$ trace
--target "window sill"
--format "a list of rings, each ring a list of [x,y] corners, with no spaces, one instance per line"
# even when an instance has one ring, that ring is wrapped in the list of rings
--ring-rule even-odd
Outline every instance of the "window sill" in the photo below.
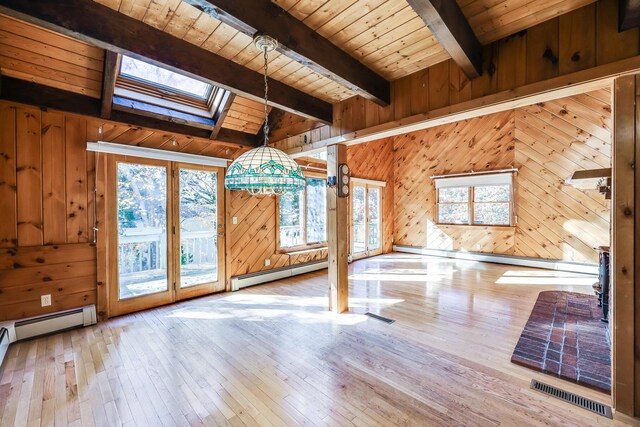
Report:
[[[507,230],[511,229],[515,230],[517,226],[513,225],[492,225],[472,224],[474,225],[466,224],[450,224],[436,223],[435,225],[440,228],[473,228],[482,229],[480,228],[489,229]]]
[[[322,249],[326,249],[328,248],[327,244],[323,243],[321,244],[304,246],[300,246],[288,248],[280,248],[278,253],[283,254],[288,254],[290,255],[295,254],[299,254],[307,252],[310,252]]]

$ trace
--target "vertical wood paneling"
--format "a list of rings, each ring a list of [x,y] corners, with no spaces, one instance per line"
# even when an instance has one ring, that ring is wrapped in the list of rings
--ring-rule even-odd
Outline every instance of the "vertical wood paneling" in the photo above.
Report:
[[[565,74],[581,70],[595,66],[596,62],[596,24],[596,5],[592,4],[559,17],[559,68],[560,74]]]
[[[42,117],[43,195],[43,220],[44,244],[62,244],[67,242],[65,199],[65,119],[63,114],[43,112]]]
[[[66,130],[66,138],[65,142],[66,146],[66,197],[67,239],[68,243],[87,241],[87,187],[86,182],[87,178],[86,157],[86,120],[70,116],[66,118],[65,128]]]
[[[5,104],[0,104],[0,212],[2,212],[3,219],[0,223],[0,247],[8,247],[17,246],[17,212],[16,157],[16,107]]]
[[[16,135],[17,157],[17,222],[18,246],[34,246],[43,244],[42,220],[42,183],[41,168],[40,111],[34,108],[18,107],[17,112],[17,131]]]

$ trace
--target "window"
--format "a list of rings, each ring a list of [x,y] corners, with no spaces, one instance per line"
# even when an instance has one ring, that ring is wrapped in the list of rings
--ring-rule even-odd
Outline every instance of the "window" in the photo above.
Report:
[[[122,56],[120,74],[131,79],[136,79],[171,92],[180,92],[203,100],[207,99],[212,90],[212,85],[197,80],[159,67],[127,56]]]
[[[114,91],[114,108],[141,114],[150,113],[174,117],[176,112],[185,116],[178,116],[188,122],[193,121],[198,122],[198,119],[189,119],[190,115],[209,120],[203,124],[212,128],[214,124],[213,119],[223,106],[223,100],[227,98],[228,92],[210,84],[178,73],[122,54],[119,60],[119,66]]]
[[[512,225],[512,173],[499,173],[495,174],[488,174],[448,177],[436,177],[437,205],[437,224],[482,225],[497,225],[508,226]]]
[[[305,189],[297,193],[287,193],[279,197],[278,205],[279,213],[279,248],[292,248],[310,245],[322,244],[327,241],[326,218],[326,179],[318,177],[307,177]]]

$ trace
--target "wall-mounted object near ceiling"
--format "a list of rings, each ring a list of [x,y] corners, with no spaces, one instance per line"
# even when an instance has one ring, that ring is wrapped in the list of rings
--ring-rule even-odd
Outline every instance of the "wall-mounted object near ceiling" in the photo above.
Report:
[[[99,142],[87,142],[87,151],[102,153],[136,157],[150,159],[173,161],[177,162],[218,167],[226,167],[229,160],[220,158],[191,154],[166,150],[126,145],[122,144],[97,141]]]
[[[586,190],[599,190],[600,193],[604,194],[606,199],[611,199],[611,180],[612,168],[602,168],[600,169],[578,170],[565,180],[565,183],[579,189]]]

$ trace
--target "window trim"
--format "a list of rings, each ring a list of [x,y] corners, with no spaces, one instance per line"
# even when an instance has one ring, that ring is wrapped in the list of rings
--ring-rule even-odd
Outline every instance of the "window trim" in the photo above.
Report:
[[[464,177],[463,185],[458,185],[444,186],[440,187],[436,185],[435,213],[434,224],[438,225],[449,226],[480,227],[489,227],[512,228],[516,226],[517,222],[517,216],[515,210],[516,183],[515,181],[516,171],[502,172],[495,171],[495,173],[487,172],[474,176],[472,173]],[[480,203],[508,203],[509,207],[509,224],[492,224],[475,223],[474,212],[476,202],[475,199],[475,188],[485,186],[497,186],[499,185],[509,185],[510,195],[508,202],[477,202]],[[468,208],[468,221],[464,223],[439,222],[440,204],[467,204]],[[440,188],[468,188],[468,197],[467,202],[450,202],[440,203]],[[501,175],[505,176],[510,175],[508,183],[482,183],[482,177]],[[477,178],[478,184],[473,184],[474,178]],[[436,179],[447,179],[445,175]],[[454,178],[462,178],[459,175]]]
[[[200,97],[181,90],[172,88],[130,75],[122,72],[122,55],[118,55],[116,66],[116,75],[114,87],[114,94],[122,98],[157,106],[178,112],[214,120],[223,109],[226,90],[218,86],[206,83],[209,87],[206,98]],[[139,114],[145,114],[143,110]]]
[[[303,214],[304,218],[303,223],[303,232],[304,243],[300,245],[290,246],[282,246],[280,239],[280,199],[277,197],[276,206],[276,251],[281,254],[287,253],[298,252],[306,250],[324,248],[328,246],[328,240],[317,242],[307,242],[307,188],[306,179],[309,178],[326,180],[327,178],[325,174],[314,172],[305,171],[305,187],[303,191],[304,197],[304,205]]]

